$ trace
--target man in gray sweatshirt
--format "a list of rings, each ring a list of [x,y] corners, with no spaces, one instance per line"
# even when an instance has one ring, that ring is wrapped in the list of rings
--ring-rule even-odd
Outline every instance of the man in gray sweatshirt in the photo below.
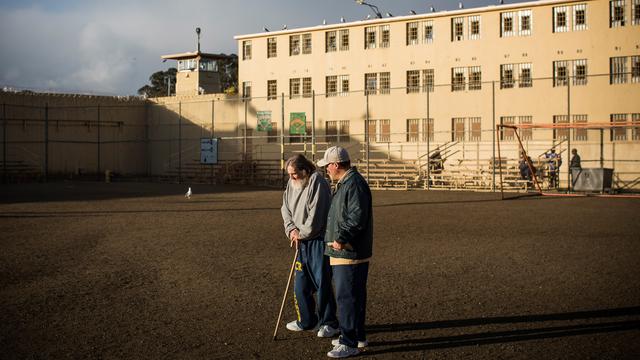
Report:
[[[339,334],[335,297],[333,293],[331,273],[331,268],[328,257],[324,255],[324,237],[326,229],[327,214],[331,203],[331,196],[329,184],[316,170],[315,165],[302,155],[296,155],[287,160],[285,167],[290,177],[283,195],[283,203],[281,209],[284,225],[285,234],[299,251],[295,266],[294,301],[298,319],[286,324],[287,330],[296,331],[318,329],[317,337],[333,337]],[[315,292],[318,301],[313,301]]]

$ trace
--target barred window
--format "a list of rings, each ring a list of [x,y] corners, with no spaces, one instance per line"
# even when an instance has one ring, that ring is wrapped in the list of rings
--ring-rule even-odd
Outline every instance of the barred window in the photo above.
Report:
[[[482,75],[480,66],[473,66],[468,68],[469,76],[469,90],[479,90],[482,88],[482,84],[481,75]]]
[[[339,141],[338,132],[338,121],[327,121],[325,124],[325,142],[330,143],[337,142]]]
[[[335,76],[326,76],[326,97],[332,97],[337,95],[337,76],[333,75]]]
[[[365,95],[372,95],[377,94],[377,73],[366,73],[365,76]]]
[[[344,30],[340,30],[340,51],[345,51],[349,50],[349,29],[342,29]]]
[[[554,32],[568,32],[567,15],[567,6],[562,6],[560,7],[553,7],[553,26]]]
[[[381,25],[380,28],[380,47],[383,48],[388,48],[390,45],[390,25]]]
[[[434,38],[433,24],[433,20],[422,21],[422,27],[424,32],[423,35],[423,43],[432,43]]]
[[[409,142],[417,142],[419,138],[419,131],[420,119],[407,119],[406,122],[406,141]]]
[[[451,19],[452,33],[452,41],[460,41],[464,40],[464,18],[462,17],[456,17]]]
[[[576,141],[587,141],[587,129],[585,128],[575,128],[574,131],[573,136],[573,140]],[[579,114],[581,115],[573,115],[573,123],[576,124],[583,124],[587,123],[588,115],[584,114]]]
[[[452,91],[464,91],[466,86],[466,68],[462,67],[457,67],[459,68],[452,68]]]
[[[515,130],[511,128],[504,128],[503,126],[500,136],[502,141],[513,141],[515,138],[514,133],[515,135]],[[500,121],[501,125],[515,125],[515,116],[501,116]]]
[[[481,16],[470,16],[468,22],[469,39],[473,40],[480,39]]]
[[[302,79],[303,85],[303,97],[311,97],[313,93],[312,92],[312,78],[310,77],[306,77]]]
[[[276,100],[277,98],[277,80],[268,80],[267,87],[267,100]]]
[[[632,140],[640,140],[640,113],[636,113],[632,114],[632,122],[634,126],[632,128]]]
[[[501,68],[501,87],[502,89],[509,88],[513,88],[515,83],[514,78],[513,68],[513,64],[504,64],[500,66]]]
[[[243,98],[251,98],[251,88],[252,84],[250,81],[246,81],[244,82],[243,83]]]
[[[452,118],[452,141],[463,142],[465,141],[465,118]]]
[[[632,11],[632,24],[635,25],[640,25],[640,0],[633,0]]]
[[[579,60],[573,60],[573,85],[587,85],[587,59],[581,59]]]
[[[522,141],[532,140],[532,134],[533,132],[531,128],[525,128],[520,130],[520,137]],[[519,116],[519,123],[522,124],[532,124],[532,116]]]
[[[292,56],[299,55],[300,53],[300,35],[292,35],[290,36],[289,37],[289,55]]]
[[[625,26],[625,0],[614,0],[610,2],[610,12],[609,16],[610,24],[610,28],[619,27]]]
[[[569,128],[554,128],[553,133],[553,139],[556,140],[563,140],[568,139]],[[566,115],[554,115],[553,118],[553,123],[556,124],[568,124],[568,116]]]
[[[640,56],[631,56],[631,82],[634,83],[639,83],[640,81]]]
[[[470,134],[469,141],[481,141],[481,118],[479,117],[471,117],[470,119],[469,117]]]
[[[390,72],[382,72],[379,74],[380,78],[380,94],[390,94]]]
[[[365,30],[365,49],[373,49],[377,47],[377,27],[373,26],[369,27],[365,27],[364,32]]]
[[[626,67],[627,63],[627,57],[611,57],[610,60],[610,84],[622,84],[627,82],[627,77],[626,73],[627,73]]]
[[[341,96],[347,96],[349,93],[349,75],[341,75],[339,76],[338,77],[338,95]]]
[[[422,91],[425,92],[427,91],[432,92],[434,91],[434,69],[426,69],[422,70]]]
[[[300,96],[300,78],[291,78],[290,81],[290,99],[297,98],[301,97]]]
[[[418,70],[410,70],[412,71],[407,71],[406,88],[406,92],[409,93],[418,93],[420,90],[420,71]]]
[[[308,33],[302,35],[302,42],[303,44],[302,49],[302,53],[305,54],[311,54],[312,52],[312,37],[310,33]]]
[[[567,61],[553,61],[554,77],[554,87],[563,86],[567,86],[568,72],[568,66]]]
[[[515,13],[513,12],[505,12],[500,14],[501,16],[501,37],[509,37],[514,36],[514,21]]]
[[[267,39],[267,58],[277,57],[277,41],[276,37],[271,37]]]
[[[374,142],[390,142],[390,119],[380,119],[378,120],[369,120],[368,125],[368,137],[369,141]]]
[[[250,40],[246,40],[244,41],[243,42],[243,60],[248,60],[252,58],[252,41]]]
[[[421,141],[424,142],[429,141],[433,141],[434,139],[434,131],[433,127],[434,121],[433,117],[428,119],[424,118],[423,117],[422,122]]]
[[[367,130],[366,137],[366,141],[371,142],[377,142],[377,120],[373,120],[371,119],[367,121]]]
[[[340,142],[349,142],[351,141],[350,136],[350,127],[349,120],[340,120],[338,126],[339,124],[339,134],[338,132]]]
[[[523,10],[518,12],[519,18],[519,35],[522,36],[527,36],[531,35],[532,29],[532,12],[529,8],[528,10]]]
[[[573,27],[574,31],[579,31],[587,29],[587,4],[578,4],[573,7]]]
[[[615,127],[611,129],[611,141],[627,141],[626,129],[625,127]],[[611,124],[613,125],[616,123],[627,123],[627,114],[611,114],[610,117]]]
[[[521,63],[523,64],[519,64],[519,87],[523,88],[526,87],[532,87],[531,63]]]
[[[325,52],[334,52],[337,50],[336,43],[337,39],[336,38],[336,31],[327,31],[329,32],[325,32]]]
[[[406,45],[414,45],[418,44],[418,22],[410,22],[406,24]]]

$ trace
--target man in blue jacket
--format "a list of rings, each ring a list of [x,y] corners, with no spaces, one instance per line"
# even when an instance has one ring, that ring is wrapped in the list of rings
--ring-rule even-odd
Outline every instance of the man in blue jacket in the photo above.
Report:
[[[337,182],[329,210],[325,240],[326,245],[325,254],[329,256],[335,286],[341,334],[340,338],[332,341],[333,349],[326,354],[333,358],[341,358],[357,355],[359,350],[367,345],[365,327],[368,267],[372,254],[373,231],[372,198],[369,186],[357,169],[351,166],[348,152],[343,147],[335,146],[326,150],[324,158],[317,162],[319,167],[325,167],[331,180]]]

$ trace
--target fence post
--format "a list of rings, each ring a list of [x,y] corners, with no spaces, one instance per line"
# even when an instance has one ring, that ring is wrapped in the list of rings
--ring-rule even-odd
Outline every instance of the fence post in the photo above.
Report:
[[[492,83],[492,120],[493,124],[492,129],[492,154],[493,158],[492,165],[492,191],[495,192],[496,190],[496,137],[498,129],[496,122],[496,117],[495,94],[495,79]],[[503,164],[500,158],[500,166]],[[493,131],[494,127],[497,130]]]
[[[6,107],[6,103],[3,103],[3,158],[3,183],[7,183],[7,128]]]
[[[315,90],[313,90],[312,93],[312,151],[312,162],[315,163],[316,153],[316,143],[315,112]]]
[[[243,142],[243,156],[242,158],[243,162],[246,162],[248,158],[247,155],[247,117],[248,105],[246,101],[244,103],[244,121]]]
[[[101,124],[100,109],[100,105],[98,105],[97,108],[97,181],[100,181],[101,165]]]
[[[214,134],[214,129],[215,109],[215,101],[213,98],[211,101],[211,131],[210,135],[211,135],[212,144],[213,144]],[[213,184],[214,174],[214,164],[210,164],[210,184]],[[216,153],[219,158],[219,153],[217,148]]]
[[[48,120],[49,116],[48,113],[49,109],[48,107],[48,103],[45,103],[45,133],[44,131],[45,139],[45,143],[44,148],[45,146],[45,151],[44,178],[45,182],[48,182],[48,161],[49,155],[48,151],[49,139],[48,129],[49,131]]]
[[[284,188],[286,183],[285,180],[285,173],[286,169],[284,167],[285,162],[284,143],[284,134],[285,112],[285,108],[284,106],[285,102],[284,93],[285,92],[281,93],[281,173],[282,185],[281,183],[282,188]]]
[[[571,97],[570,88],[571,78],[569,77],[567,84],[567,122],[569,126],[567,136],[567,157],[569,157],[565,160],[567,163],[567,193],[570,193],[572,189],[571,178],[570,160],[571,152],[571,108]],[[559,174],[560,170],[560,166],[557,166],[558,178],[558,184],[560,179]],[[574,78],[575,80],[575,73]]]
[[[182,174],[181,170],[182,166],[181,156],[182,152],[181,135],[182,118],[181,105],[181,100],[179,103],[179,111],[178,132],[178,183],[182,183]]]
[[[369,121],[370,123],[369,116],[370,116],[369,111],[369,93],[365,88],[366,94],[366,108],[365,129],[366,151],[367,176],[367,181],[370,181],[370,147],[369,145],[370,141],[369,136],[370,138],[369,129]]]

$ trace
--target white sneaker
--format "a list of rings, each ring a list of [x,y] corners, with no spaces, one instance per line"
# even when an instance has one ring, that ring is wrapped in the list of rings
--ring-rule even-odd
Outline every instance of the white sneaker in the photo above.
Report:
[[[368,341],[364,340],[366,341],[358,341],[358,342],[357,346],[359,350],[364,348],[368,346]],[[336,339],[332,340],[331,344],[334,346],[340,345],[339,339]]]
[[[321,326],[320,326],[318,331],[317,334],[318,337],[327,338],[333,337],[339,334],[341,330],[332,327],[328,325],[323,325]]]
[[[351,356],[358,355],[359,353],[358,349],[356,348],[350,347],[346,345],[338,344],[340,345],[335,346],[333,350],[329,351],[327,354],[328,357],[333,358],[345,358]]]
[[[299,326],[297,321],[293,321],[286,324],[286,328],[291,331],[295,331],[297,332],[305,330],[303,329]]]

